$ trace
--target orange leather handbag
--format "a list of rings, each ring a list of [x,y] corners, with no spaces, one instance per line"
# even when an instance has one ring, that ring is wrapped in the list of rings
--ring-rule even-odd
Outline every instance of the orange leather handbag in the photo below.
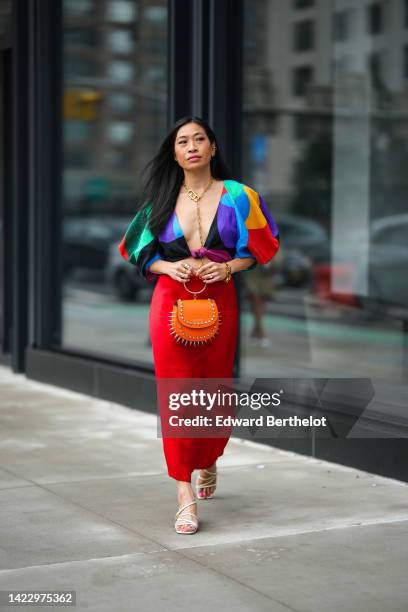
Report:
[[[173,305],[173,308],[170,314],[170,324],[171,334],[175,336],[176,341],[188,345],[197,346],[211,341],[218,333],[221,322],[221,314],[214,299],[210,298],[204,299],[197,299],[196,295],[205,289],[205,287],[198,292],[192,292],[185,287],[189,291],[194,294],[194,299],[177,299],[177,303]]]

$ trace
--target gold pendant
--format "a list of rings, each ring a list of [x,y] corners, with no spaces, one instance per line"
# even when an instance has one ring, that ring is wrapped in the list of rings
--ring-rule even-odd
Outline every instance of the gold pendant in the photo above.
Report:
[[[196,202],[199,201],[200,197],[192,190],[190,188],[187,192],[188,197],[194,201]]]

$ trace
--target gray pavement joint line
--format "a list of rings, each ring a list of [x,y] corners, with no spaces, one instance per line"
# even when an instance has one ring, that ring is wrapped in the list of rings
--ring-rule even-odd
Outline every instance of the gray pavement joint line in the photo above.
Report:
[[[119,555],[99,557],[94,557],[86,559],[65,561],[8,569],[0,569],[0,578],[4,575],[17,573],[26,570],[50,568],[78,563],[87,563],[93,561],[118,560],[123,560],[127,558],[150,556],[165,553],[175,554],[186,559],[190,566],[193,564],[214,574],[219,577],[223,577],[235,584],[237,584],[246,589],[269,601],[271,601],[280,605],[290,612],[302,612],[302,611],[292,607],[279,600],[274,598],[231,576],[223,572],[197,560],[189,557],[178,549],[165,549],[160,551],[153,551],[142,553],[128,553],[123,555]]]
[[[285,537],[299,536],[330,531],[345,529],[355,529],[364,527],[377,526],[407,522],[408,520],[408,516],[406,517],[395,517],[389,520],[373,520],[354,524],[334,525],[328,526],[322,529],[309,529],[288,531],[269,535],[241,537],[239,541],[240,543],[261,540],[275,539]],[[205,544],[194,546],[194,549],[218,546],[212,543],[210,544]],[[191,547],[178,547],[178,550],[189,550]],[[235,544],[236,540],[232,542],[223,542],[223,544],[228,545]]]
[[[99,481],[132,478],[138,478],[162,476],[166,473],[163,471],[152,471],[138,474],[131,473],[120,475],[105,476],[82,479],[58,480],[46,483],[44,484],[53,485],[61,485],[78,484]],[[381,485],[385,486],[387,485],[391,486],[392,484],[408,488],[408,482],[398,480],[377,474],[363,471],[356,468],[351,468],[348,470],[341,470],[343,466],[333,463],[328,464],[336,469],[339,466],[339,471],[343,471],[359,473],[366,475],[366,480],[376,479],[381,481]],[[27,478],[5,466],[1,465],[1,470],[15,477],[27,481],[27,485],[23,484],[19,486],[3,487],[0,484],[0,491],[34,486],[41,484]],[[236,470],[241,470],[247,468],[252,468],[258,464],[255,463],[242,463],[244,464],[227,465],[220,468],[220,475],[223,472],[233,472]],[[265,459],[260,463],[266,464],[270,467],[276,465],[287,462],[283,457],[281,460],[269,459]],[[326,466],[320,466],[322,470],[327,471]],[[292,459],[290,463],[296,463],[296,459]],[[365,480],[361,477],[361,481]]]
[[[176,553],[180,554],[190,562],[192,561],[196,563],[202,567],[237,584],[257,594],[262,596],[268,600],[278,604],[288,610],[292,612],[302,612],[302,611],[287,604],[269,595],[258,590],[246,583],[236,579],[229,575],[224,572],[214,568],[204,563],[191,558],[186,554],[180,551],[187,549],[182,549],[178,548]]]
[[[290,532],[286,532],[269,536],[264,535],[257,537],[252,535],[246,538],[243,538],[239,541],[246,541],[262,539],[282,537],[287,537],[312,533],[319,533],[339,529],[344,529],[377,525],[384,525],[408,521],[408,515],[404,516],[397,516],[386,519],[369,519],[358,522],[358,517],[354,518],[355,524],[346,523],[342,524],[330,525],[323,528],[313,529],[293,530]],[[146,541],[153,543],[161,547],[165,550],[183,550],[183,548],[178,547],[174,549],[170,547],[166,547],[159,542],[134,529],[131,529],[123,524],[108,517],[100,513],[90,509],[83,505],[73,501],[41,484],[36,483],[32,481],[27,481],[33,483],[33,486],[37,486],[64,501],[72,505],[82,509],[129,532],[134,535],[137,535]],[[202,546],[194,546],[194,548],[199,548]],[[203,547],[208,546],[204,544]]]
[[[30,481],[28,482],[33,482],[33,485],[42,489],[48,493],[50,493],[59,499],[69,504],[74,507],[80,508],[88,513],[92,515],[97,516],[105,521],[110,523],[128,532],[133,535],[136,535],[146,542],[152,543],[162,548],[164,550],[171,550],[165,547],[159,542],[151,538],[146,537],[143,533],[141,533],[122,524],[100,513],[90,509],[77,502],[75,502],[64,496],[50,489],[42,484]]]
[[[132,473],[121,475],[106,476],[81,479],[60,480],[49,482],[44,484],[51,486],[78,484],[113,480],[117,480],[129,478],[141,478],[158,476],[162,477],[165,472],[159,471],[139,473],[136,474]],[[19,479],[28,483],[9,487],[0,485],[0,491],[27,488],[40,485],[37,481],[31,480],[5,466],[1,466],[1,470]],[[387,485],[396,484],[402,486],[408,487],[408,483],[379,475],[366,472],[362,472],[368,475],[367,480],[374,479],[379,479],[384,481],[383,486]],[[250,468],[257,464],[250,464],[246,463],[227,466],[223,466],[222,472],[233,472],[237,469]],[[263,463],[269,465],[280,464],[286,461],[282,458],[280,461],[270,460],[263,461]]]
[[[136,478],[158,476],[163,476],[164,472],[158,472],[148,472],[141,474],[131,474],[107,476],[90,478],[77,480],[73,479],[68,480],[56,481],[45,483],[50,486],[59,485],[65,485],[87,483],[91,482],[109,480],[131,478]],[[1,466],[1,470],[8,473],[13,476],[25,481],[30,484],[22,484],[21,486],[3,487],[0,484],[0,491],[37,486],[41,486],[41,484],[17,473],[8,468]]]
[[[404,516],[398,516],[392,517],[387,520],[381,519],[370,519],[363,521],[357,523],[358,517],[354,518],[355,524],[348,523],[339,525],[330,525],[324,528],[314,529],[292,530],[294,531],[274,535],[268,537],[276,537],[298,535],[310,533],[318,533],[338,529],[376,525],[383,525],[408,521],[408,515]],[[27,482],[31,482],[32,486],[36,486],[48,492],[73,506],[80,508],[113,524],[133,534],[136,534],[146,541],[161,546],[166,550],[174,550],[171,548],[165,547],[159,542],[151,538],[146,537],[145,534],[130,528],[106,516],[88,508],[77,502],[75,502],[56,492],[44,485],[27,479]],[[254,539],[265,539],[265,536],[254,537],[253,535],[247,538],[243,538],[239,541],[248,541]]]
[[[166,473],[163,471],[151,471],[153,472],[138,473],[136,474],[132,473],[121,475],[106,476],[83,479],[58,480],[46,483],[44,484],[53,485],[65,485],[86,483],[98,481],[131,478],[140,478],[156,476],[162,476]],[[36,486],[38,484],[42,484],[27,478],[5,466],[1,466],[1,470],[8,473],[13,476],[22,480],[24,480],[29,484],[23,484],[19,486],[3,487],[0,484],[0,491],[5,490],[11,490],[21,488]],[[221,469],[228,471],[234,471],[235,467],[241,470],[246,467],[251,467],[256,464],[238,464],[233,466],[225,466]],[[262,463],[282,463],[283,461],[278,462],[273,460],[266,460]]]

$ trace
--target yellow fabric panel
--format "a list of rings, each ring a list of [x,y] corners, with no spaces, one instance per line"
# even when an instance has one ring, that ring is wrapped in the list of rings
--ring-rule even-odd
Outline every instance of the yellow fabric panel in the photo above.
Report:
[[[267,225],[267,221],[260,207],[259,200],[259,196],[257,192],[249,187],[245,185],[244,190],[247,195],[250,204],[249,213],[247,219],[245,220],[245,224],[248,230],[253,229],[261,229]]]

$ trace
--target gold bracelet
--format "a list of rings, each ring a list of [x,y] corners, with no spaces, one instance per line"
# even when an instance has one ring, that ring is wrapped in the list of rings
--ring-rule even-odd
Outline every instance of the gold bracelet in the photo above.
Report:
[[[226,261],[225,264],[227,270],[227,274],[225,279],[224,279],[227,284],[231,279],[232,272],[231,267]]]

